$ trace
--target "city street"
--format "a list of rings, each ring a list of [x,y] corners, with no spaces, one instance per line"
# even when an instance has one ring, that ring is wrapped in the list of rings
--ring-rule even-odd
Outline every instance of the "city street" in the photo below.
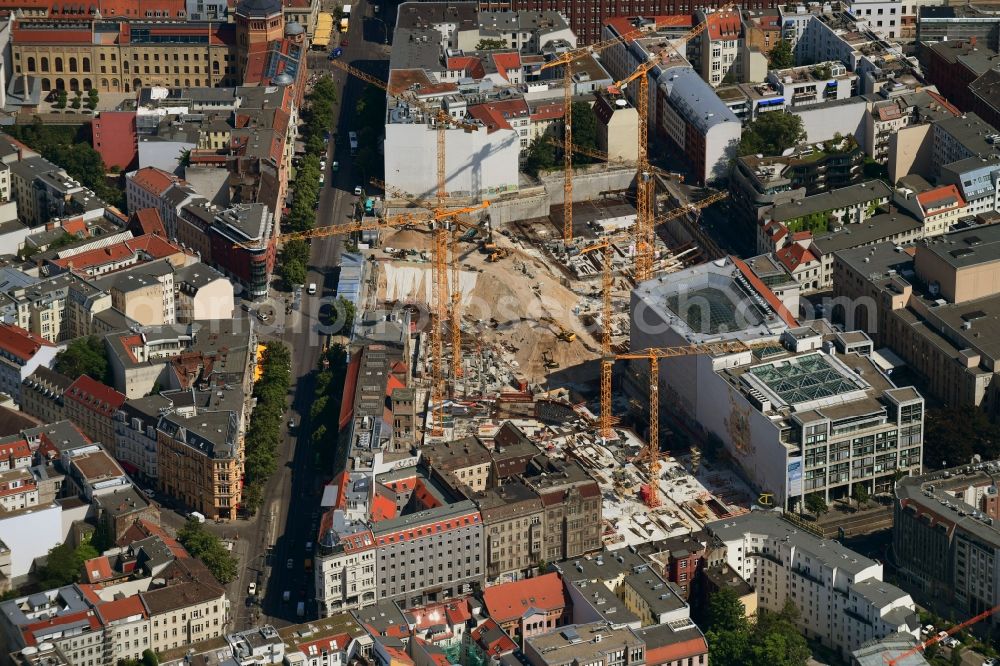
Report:
[[[317,470],[307,436],[311,429],[307,416],[314,398],[312,373],[319,363],[323,342],[317,317],[321,305],[335,297],[342,242],[338,236],[311,240],[311,253],[307,284],[315,283],[319,289],[314,297],[303,293],[301,306],[284,322],[281,307],[272,332],[291,348],[293,385],[288,416],[297,426],[291,430],[285,423],[285,441],[277,471],[267,484],[263,506],[254,520],[211,528],[226,539],[235,536],[234,551],[244,562],[240,576],[232,585],[234,628],[241,629],[264,621],[280,626],[302,621],[297,614],[297,603],[305,602],[305,618],[314,617],[311,571],[306,571],[305,560],[313,556],[305,547],[316,542],[322,486],[332,475],[332,470]],[[326,180],[317,208],[316,227],[349,222],[357,199],[352,193],[357,182],[346,137],[353,118],[352,110],[364,85],[329,64],[325,52],[314,52],[309,61],[310,73],[329,72],[338,87],[339,99],[335,109],[336,138],[331,143]],[[339,35],[345,61],[383,79],[387,74],[388,54],[382,20],[373,21],[371,3],[363,1],[354,4],[348,33]],[[380,15],[390,25],[394,24],[395,6],[382,5]],[[249,583],[256,582],[259,605],[246,603]],[[334,159],[339,162],[339,172],[328,170]],[[274,300],[281,302],[291,294],[281,293]]]

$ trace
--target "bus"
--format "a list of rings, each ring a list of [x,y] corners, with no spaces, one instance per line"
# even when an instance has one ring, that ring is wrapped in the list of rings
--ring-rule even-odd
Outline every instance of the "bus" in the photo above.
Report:
[[[349,137],[350,151],[352,156],[355,156],[357,154],[358,146],[357,134],[353,131],[349,131]]]

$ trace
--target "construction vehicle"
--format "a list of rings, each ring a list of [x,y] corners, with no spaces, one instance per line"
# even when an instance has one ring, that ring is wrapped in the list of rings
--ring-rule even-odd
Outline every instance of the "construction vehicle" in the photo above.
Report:
[[[496,262],[510,255],[510,251],[506,248],[497,248],[495,244],[492,246],[495,248],[487,258],[489,262]]]
[[[577,336],[575,332],[567,329],[558,324],[555,324],[559,330],[557,334],[558,339],[562,340],[562,341],[571,343],[571,342],[575,341]]]
[[[578,60],[597,53],[607,48],[625,43],[652,28],[639,28],[628,32],[618,37],[568,51],[543,64],[539,71],[563,66],[564,141],[567,146],[572,146],[572,117],[573,63]],[[563,240],[568,243],[573,237],[572,151],[564,151],[564,199]]]
[[[559,363],[555,361],[552,357],[551,353],[547,350],[542,352],[543,363],[545,368],[550,369],[554,369],[559,367]]]

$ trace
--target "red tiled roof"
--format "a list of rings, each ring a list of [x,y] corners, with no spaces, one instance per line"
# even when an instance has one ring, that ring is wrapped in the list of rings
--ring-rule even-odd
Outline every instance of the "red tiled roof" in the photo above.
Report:
[[[483,123],[490,133],[500,129],[511,129],[509,118],[526,118],[530,116],[527,104],[523,98],[513,99],[476,105],[468,108],[468,114]]]
[[[378,541],[379,546],[396,543],[425,536],[437,535],[455,529],[480,523],[480,515],[478,511],[473,511],[465,515],[429,523],[418,524],[411,527],[404,528],[379,536]]]
[[[720,11],[714,13],[708,14],[707,19],[708,24],[707,33],[710,39],[715,40],[730,40],[739,38],[741,31],[742,22],[739,13],[730,11]]]
[[[482,624],[472,630],[471,637],[491,656],[497,656],[513,651],[517,648],[517,644],[501,629],[495,620],[491,618],[487,618]],[[485,633],[496,630],[493,639],[487,644],[484,643]]]
[[[30,361],[42,347],[53,347],[52,343],[45,339],[34,335],[28,331],[15,325],[7,324],[0,324],[0,349],[25,362]]]
[[[447,59],[446,67],[450,71],[460,71],[464,72],[466,76],[476,79],[482,79],[485,75],[485,70],[480,59],[474,56],[454,56]]]
[[[708,653],[708,647],[704,638],[700,636],[686,640],[655,647],[647,647],[646,660],[646,666],[659,666],[674,663],[679,663],[688,658]]]
[[[12,442],[8,442],[0,445],[0,459],[9,461],[18,459],[31,458],[31,450],[29,445],[25,439]]]
[[[319,654],[341,652],[345,650],[349,645],[352,639],[348,633],[343,633],[313,641],[299,644],[299,651],[306,655],[307,659],[315,658]]]
[[[166,236],[165,228],[159,211],[155,208],[144,208],[136,211],[132,214],[130,222],[130,227],[135,227],[135,229],[141,231],[141,234],[132,233],[137,236],[144,235],[153,235]],[[134,221],[135,225],[131,225],[132,221]]]
[[[105,556],[101,556],[88,560],[84,564],[84,576],[87,582],[94,583],[112,578],[114,574],[110,564],[109,558]]]
[[[779,250],[776,254],[777,259],[790,271],[794,272],[798,268],[803,265],[816,261],[815,255],[806,247],[798,243],[794,243]]]
[[[175,245],[162,236],[156,235],[145,235],[67,257],[51,260],[51,263],[63,268],[86,272],[88,269],[122,261],[141,252],[148,256],[148,261],[159,259],[183,252],[181,248]]]
[[[741,272],[759,294],[765,299],[788,326],[794,327],[798,326],[798,322],[793,315],[765,284],[757,277],[745,262],[737,257],[730,255],[731,259]]]
[[[88,409],[109,418],[118,410],[127,399],[125,395],[86,375],[82,375],[67,388],[64,394],[64,399],[70,400],[79,404]]]
[[[693,27],[693,17],[690,15],[660,15],[652,17],[655,24],[656,28],[676,27],[681,28],[689,28]],[[610,27],[620,36],[635,31],[635,27],[632,23],[634,17],[619,16],[606,19],[603,24]],[[627,44],[635,40],[635,36],[626,40]]]
[[[342,394],[341,407],[339,418],[339,426],[342,431],[346,428],[350,420],[354,410],[354,401],[358,377],[361,361],[361,351],[358,351],[351,360],[348,367],[346,375]]]
[[[940,105],[954,116],[957,117],[961,115],[961,111],[950,102],[943,96],[936,92],[925,89],[925,92]]]
[[[545,611],[554,611],[567,607],[567,601],[561,577],[556,573],[550,573],[541,576],[489,587],[483,591],[483,600],[489,616],[501,624],[519,619],[530,609]]]
[[[787,227],[781,223],[773,220],[766,223],[764,229],[766,234],[770,237],[772,241],[777,241],[784,237],[787,233]]]
[[[96,606],[97,613],[105,624],[135,616],[148,617],[143,604],[141,598],[138,594],[108,602],[101,603]]]
[[[160,169],[153,167],[146,167],[137,171],[131,179],[138,186],[158,197],[162,195],[172,184],[180,180],[179,178]]]
[[[922,193],[917,195],[917,200],[926,214],[938,215],[959,208],[965,207],[966,203],[955,185],[945,185]],[[927,208],[939,208],[928,214]]]
[[[22,626],[21,629],[26,646],[34,646],[38,643],[34,632],[42,630],[75,623],[83,620],[88,621],[91,630],[95,630],[101,627],[100,622],[93,612],[88,609],[63,615]],[[43,635],[47,636],[51,632],[47,632]]]
[[[519,53],[515,52],[492,53],[492,58],[495,66],[498,72],[504,79],[509,81],[508,71],[520,70],[521,66],[521,61]]]
[[[397,511],[397,507],[394,500],[376,492],[373,497],[371,511],[371,520],[373,523],[391,519],[396,517]]]
[[[564,113],[564,107],[561,101],[555,102],[548,102],[540,104],[530,110],[530,119],[535,122],[558,119],[563,117]]]

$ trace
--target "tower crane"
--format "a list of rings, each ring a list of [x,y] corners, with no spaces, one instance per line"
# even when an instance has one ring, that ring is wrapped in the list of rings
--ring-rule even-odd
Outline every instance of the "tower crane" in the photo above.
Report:
[[[740,353],[771,345],[773,343],[746,343],[739,340],[662,348],[648,348],[643,350],[615,355],[614,360],[646,359],[649,363],[649,434],[645,455],[649,479],[649,491],[645,499],[648,508],[655,508],[660,505],[658,490],[658,483],[660,466],[659,455],[659,395],[659,363],[661,359],[693,355],[710,354],[715,355]]]
[[[294,240],[303,240],[349,234],[360,231],[395,228],[415,224],[428,224],[434,236],[432,251],[435,266],[447,260],[449,230],[440,223],[447,219],[480,210],[489,206],[489,200],[476,205],[455,209],[434,209],[429,217],[405,214],[378,221],[361,221],[347,224],[318,227],[310,230],[279,235],[275,239],[276,243],[281,244]],[[442,431],[440,425],[442,421],[438,412],[442,406],[443,387],[441,326],[444,319],[444,305],[447,299],[447,276],[436,282],[432,290],[432,301],[430,305],[432,329],[431,384],[431,395],[428,409],[432,414],[432,432],[439,435]],[[245,245],[235,243],[234,247],[240,247]]]
[[[962,622],[945,631],[931,637],[927,640],[891,658],[887,655],[882,656],[887,666],[904,666],[904,661],[908,658],[924,650],[929,647],[942,641],[949,636],[959,632],[964,629],[988,618],[1000,610],[1000,605],[997,605]]]
[[[612,265],[611,246],[618,242],[631,240],[627,234],[606,237],[597,242],[580,250],[582,254],[602,249],[602,332],[601,341],[602,353],[601,360],[599,433],[602,438],[609,439],[613,436],[612,428],[611,397],[612,367],[615,359],[611,354],[611,339],[612,335],[611,320],[613,310],[611,301],[612,281]],[[719,192],[692,204],[676,208],[653,221],[653,227],[674,220],[691,211],[699,210],[727,197],[729,193]]]
[[[649,94],[648,73],[654,68],[662,64],[668,51],[664,50],[641,64],[628,76],[609,87],[609,90],[622,91],[632,82],[638,80],[639,88],[636,97],[638,124],[637,194],[636,257],[636,278],[639,282],[647,280],[651,276],[653,259],[652,202],[653,188],[648,157],[648,132]],[[707,19],[675,40],[668,40],[667,43],[672,51],[681,55],[673,42],[684,44],[703,32],[709,25]],[[728,4],[718,10],[726,12],[736,5]],[[572,145],[572,141],[567,141],[567,145]]]
[[[408,95],[391,91],[387,83],[340,60],[331,60],[332,65],[359,79],[384,90],[388,96],[414,107],[435,119],[436,126],[436,161],[437,173],[436,194],[439,205],[446,196],[445,131],[449,125],[471,132],[479,129],[478,125],[454,118],[441,107],[435,108]]]
[[[578,60],[634,38],[649,30],[649,28],[638,28],[614,38],[564,52],[540,67],[539,72],[556,67],[563,66],[564,135],[565,146],[572,146],[572,64]],[[563,238],[567,242],[573,239],[572,151],[564,151],[564,205]]]
[[[434,257],[435,290],[441,289],[446,296],[449,304],[449,328],[455,357],[452,364],[452,370],[454,378],[460,378],[463,373],[460,351],[461,347],[461,312],[461,291],[459,285],[458,239],[450,234],[446,234],[443,254],[439,248]],[[434,211],[434,217],[439,220],[451,219],[459,226],[475,228],[479,226],[461,220],[459,215],[488,208],[492,202],[486,200],[477,205],[450,212],[429,203],[414,197],[377,179],[372,179],[372,183],[416,206]],[[451,285],[449,291],[448,275],[446,265],[449,248],[451,253],[450,263],[451,273]]]

